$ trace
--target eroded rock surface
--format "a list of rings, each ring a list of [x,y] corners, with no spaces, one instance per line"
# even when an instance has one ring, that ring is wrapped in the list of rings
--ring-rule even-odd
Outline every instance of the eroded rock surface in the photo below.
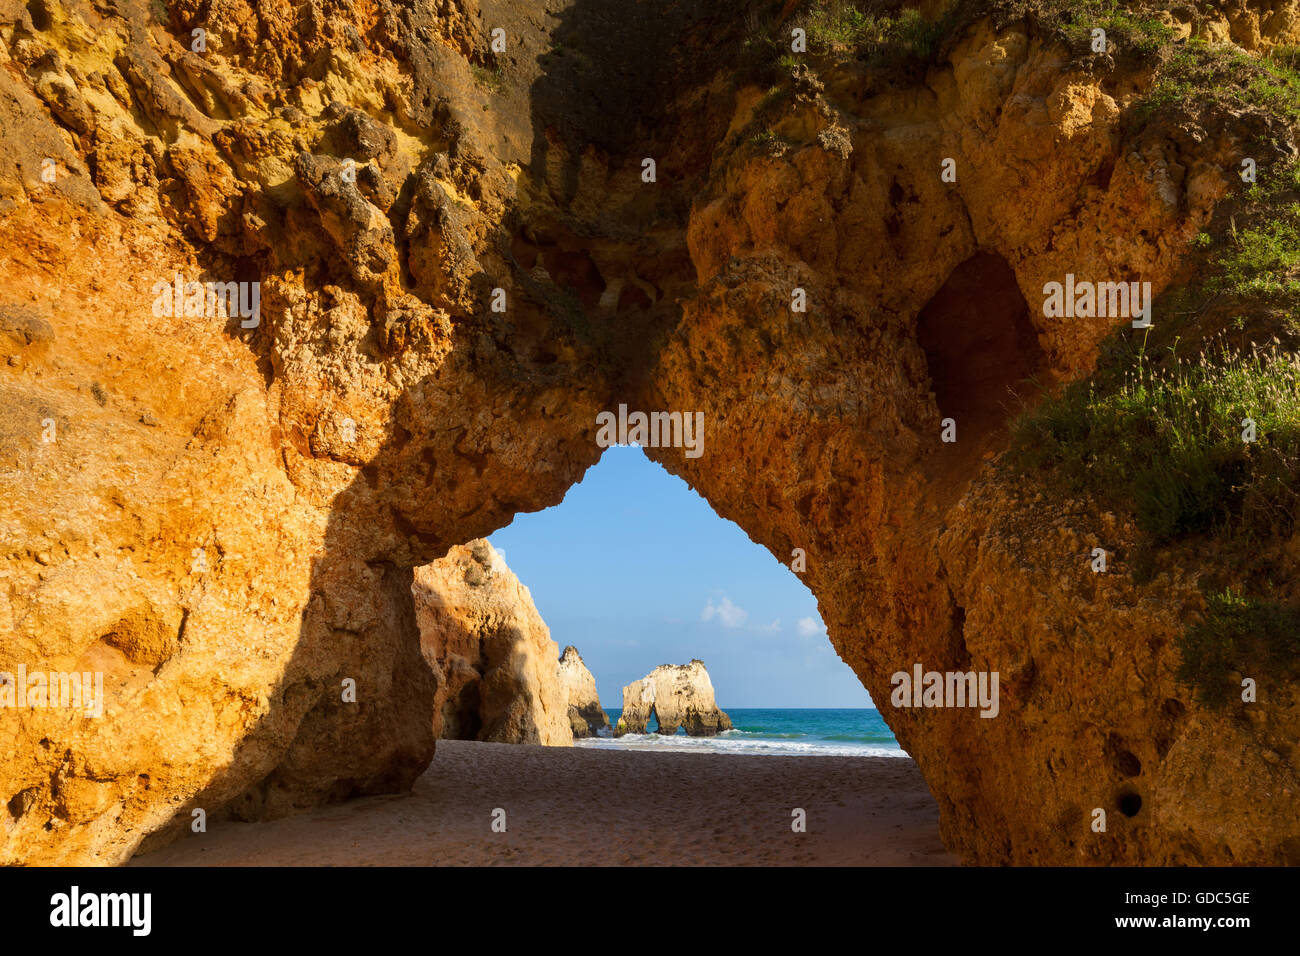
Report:
[[[658,721],[657,733],[670,736],[683,727],[689,736],[712,736],[732,728],[730,718],[717,707],[712,683],[702,661],[694,659],[687,665],[661,665],[644,678],[623,688],[623,708],[615,732],[616,737],[631,733],[644,734],[652,716]]]
[[[186,830],[192,809],[253,819],[410,784],[431,759],[438,678],[421,655],[411,571],[529,511],[553,505],[596,459],[595,414],[618,407],[705,413],[705,455],[647,449],[784,563],[799,549],[834,646],[879,702],[896,670],[999,670],[1004,691],[997,720],[958,710],[882,710],[937,796],[946,843],[969,862],[1066,863],[1295,862],[1300,859],[1300,708],[1293,686],[1271,687],[1247,721],[1212,716],[1177,682],[1171,637],[1201,615],[1204,556],[1191,549],[1150,588],[1088,574],[1083,556],[1100,535],[1123,550],[1133,531],[1092,501],[1048,501],[1000,464],[1012,386],[1087,375],[1115,317],[1046,318],[1042,287],[1065,276],[1151,281],[1157,293],[1181,280],[1191,241],[1233,187],[1247,143],[1261,168],[1297,152],[1292,134],[1258,109],[1178,121],[1136,114],[1152,71],[1138,59],[1092,53],[1026,15],[969,8],[927,59],[896,69],[858,59],[755,68],[749,23],[774,32],[761,7],[629,0],[449,0],[335,7],[256,0],[0,3],[0,254],[6,262],[0,322],[0,670],[94,670],[105,675],[102,718],[47,707],[0,714],[0,863],[113,863]],[[1257,51],[1298,39],[1292,4],[1170,4],[1166,22]],[[155,309],[157,283],[260,282],[259,318]],[[1294,548],[1280,547],[1279,587],[1295,592]],[[1094,807],[1112,811],[1105,836],[1089,828]],[[504,55],[488,47],[494,26],[508,33]],[[942,419],[955,419],[958,442],[940,441]]]
[[[598,736],[600,731],[610,728],[610,722],[600,703],[594,677],[586,666],[578,650],[573,645],[565,647],[559,661],[559,678],[567,699],[568,717],[574,738]]]
[[[556,665],[558,649],[527,591],[486,539],[477,539],[466,545],[453,547],[445,558],[416,570],[414,587],[416,614],[424,656],[435,673],[437,688],[431,717],[434,737],[559,746],[572,745],[568,697]]]

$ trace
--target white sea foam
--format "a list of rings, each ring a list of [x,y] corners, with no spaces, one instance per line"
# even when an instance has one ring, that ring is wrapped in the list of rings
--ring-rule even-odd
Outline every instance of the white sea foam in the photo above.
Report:
[[[713,737],[690,737],[683,735],[664,736],[656,733],[642,734],[628,734],[618,738],[601,737],[574,740],[575,746],[599,749],[620,749],[658,751],[677,751],[747,755],[835,756],[909,757],[901,748],[869,744],[816,741],[757,739],[741,731],[728,731]]]

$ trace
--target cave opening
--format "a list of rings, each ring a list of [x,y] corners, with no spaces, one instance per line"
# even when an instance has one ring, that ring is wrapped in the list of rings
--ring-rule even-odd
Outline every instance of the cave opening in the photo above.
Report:
[[[981,251],[959,264],[917,316],[917,341],[926,358],[935,399],[941,417],[956,420],[959,439],[986,440],[1005,424],[1018,399],[1025,400],[1033,390],[1032,381],[1042,370],[1045,363],[1026,302],[1010,266],[1000,255]]]
[[[812,593],[798,574],[752,541],[739,526],[718,516],[704,498],[633,445],[609,448],[560,504],[538,512],[517,514],[509,526],[460,547],[476,553],[479,567],[463,572],[476,578],[497,571],[519,580],[557,652],[574,645],[595,680],[611,738],[627,698],[645,703],[629,736],[671,738],[714,735],[689,714],[674,712],[665,723],[661,708],[636,685],[661,666],[681,667],[696,659],[703,660],[719,711],[840,709],[843,721],[864,724],[806,738],[829,753],[901,751],[858,678],[833,649]],[[514,668],[528,654],[536,661],[552,652],[519,638],[513,623],[494,611],[493,634],[475,643],[459,625],[445,641],[421,624],[425,656],[442,675],[441,708],[451,710],[440,723],[443,738],[493,740],[499,725],[489,696],[496,694],[500,668]],[[461,572],[441,574],[434,564],[416,571],[416,597],[420,620],[445,620],[441,607],[478,600],[484,592],[459,592]],[[751,732],[773,743],[802,731],[774,731],[762,719],[751,727],[738,721],[732,738]],[[863,747],[839,747],[837,737],[862,741]],[[490,690],[471,695],[469,680]],[[474,720],[465,709],[480,711]]]
[[[939,864],[951,862],[938,829],[939,805],[860,679],[833,645],[808,579],[750,538],[687,483],[635,445],[614,444],[552,508],[515,514],[510,524],[458,546],[435,563],[415,569],[412,589],[423,656],[435,673],[436,748],[423,780],[436,781],[437,793],[511,791],[510,814],[553,813],[556,806],[587,806],[593,789],[607,794],[601,810],[611,818],[639,821],[642,831],[607,849],[584,829],[601,825],[586,815],[564,825],[577,844],[608,862],[626,857],[671,863],[678,843],[718,843],[718,853],[770,853],[809,821],[837,830],[826,850],[842,863],[861,863],[877,852]],[[566,850],[552,836],[527,849],[529,861]],[[495,842],[483,841],[460,851],[487,860],[500,852]],[[865,822],[886,805],[894,823],[880,832]],[[752,825],[757,811],[780,824],[771,829]],[[530,774],[526,796],[516,788],[521,766]],[[806,793],[810,778],[828,781],[821,793]],[[787,805],[789,792],[801,792],[797,808]]]

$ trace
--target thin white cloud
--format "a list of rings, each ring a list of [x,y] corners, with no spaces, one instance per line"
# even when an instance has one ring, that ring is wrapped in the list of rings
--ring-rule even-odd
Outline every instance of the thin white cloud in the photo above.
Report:
[[[711,599],[701,612],[701,620],[706,622],[712,620],[716,617],[723,626],[729,628],[738,628],[743,626],[749,617],[748,612],[735,604],[724,595],[716,606]]]
[[[797,623],[798,634],[802,637],[808,638],[825,635],[825,630],[824,625],[816,619],[809,617],[803,617]]]

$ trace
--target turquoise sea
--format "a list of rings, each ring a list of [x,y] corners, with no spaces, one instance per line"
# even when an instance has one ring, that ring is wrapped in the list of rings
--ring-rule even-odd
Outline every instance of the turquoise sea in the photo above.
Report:
[[[575,741],[576,746],[599,748],[671,750],[732,753],[786,755],[907,756],[875,709],[725,709],[736,728],[712,738],[689,738],[681,729],[676,736],[662,736],[656,733],[599,738]],[[611,723],[616,726],[621,710],[606,708]],[[649,730],[655,730],[657,725],[652,721]]]

